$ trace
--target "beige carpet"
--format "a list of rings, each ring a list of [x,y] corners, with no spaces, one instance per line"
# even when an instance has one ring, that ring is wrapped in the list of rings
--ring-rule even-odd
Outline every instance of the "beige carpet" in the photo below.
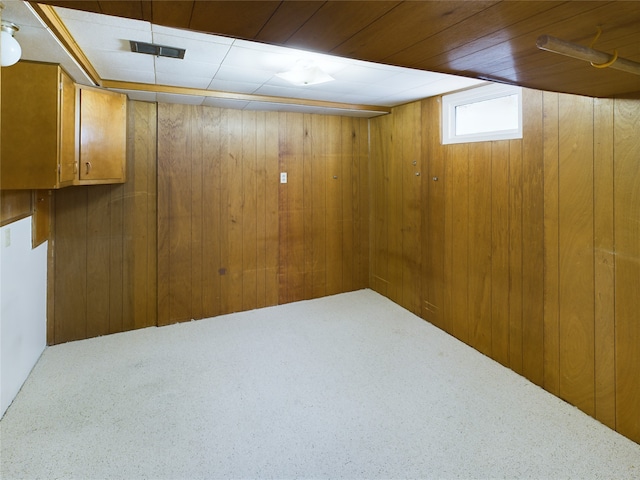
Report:
[[[368,289],[336,296],[160,328],[152,328],[47,348],[22,390],[0,423],[1,478],[86,479],[178,479],[347,478],[351,479],[408,478],[640,478],[640,446],[623,437]]]

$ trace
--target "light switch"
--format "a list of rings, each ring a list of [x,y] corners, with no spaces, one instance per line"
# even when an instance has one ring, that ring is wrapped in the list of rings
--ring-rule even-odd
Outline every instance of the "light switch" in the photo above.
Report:
[[[281,172],[280,175],[280,183],[282,184],[286,184],[287,182],[287,172]]]

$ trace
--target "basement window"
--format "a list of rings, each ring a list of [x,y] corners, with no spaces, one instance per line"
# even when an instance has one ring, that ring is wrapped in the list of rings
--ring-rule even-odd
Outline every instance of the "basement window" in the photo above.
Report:
[[[508,85],[496,84],[491,84],[452,94],[442,96],[442,144],[449,144],[522,138],[522,99],[521,88]]]

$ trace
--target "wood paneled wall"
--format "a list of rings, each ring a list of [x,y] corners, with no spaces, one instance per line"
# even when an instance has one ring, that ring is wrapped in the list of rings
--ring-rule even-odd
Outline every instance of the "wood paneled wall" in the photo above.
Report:
[[[322,296],[366,287],[368,279],[367,170],[368,134],[366,120],[304,114],[224,110],[215,108],[160,104],[158,118],[158,166],[159,170],[158,251],[158,321],[161,325]],[[288,172],[288,184],[279,184],[279,172]]]
[[[640,100],[600,99],[524,90],[524,137],[520,140],[442,146],[439,141],[440,107],[437,97],[394,109],[392,115],[371,120],[372,232],[371,287],[572,404],[635,441],[640,441],[640,177],[638,170],[640,155]],[[422,208],[422,215],[415,214],[417,204]]]
[[[156,104],[131,102],[128,115],[127,184],[63,188],[54,192],[53,255],[49,268],[55,272],[49,283],[49,296],[52,302],[48,317],[48,343],[52,344],[156,325],[156,251]]]
[[[123,185],[66,188],[55,193],[53,312],[49,319],[50,344],[151,325],[180,321],[371,287],[634,440],[640,442],[640,321],[640,178],[638,174],[640,101],[630,99],[604,100],[525,90],[524,139],[441,147],[439,139],[440,107],[436,97],[394,109],[393,113],[370,121],[358,119],[285,113],[245,112],[193,106],[159,105],[134,102],[130,108],[128,182]],[[288,172],[288,184],[279,184],[279,172]]]
[[[207,317],[368,287],[368,121],[361,119],[287,113],[251,112],[192,106],[131,102],[129,110],[127,184],[66,188],[55,192],[54,253],[50,286],[49,343],[58,343],[149,326]],[[288,184],[279,184],[279,171],[288,172]]]

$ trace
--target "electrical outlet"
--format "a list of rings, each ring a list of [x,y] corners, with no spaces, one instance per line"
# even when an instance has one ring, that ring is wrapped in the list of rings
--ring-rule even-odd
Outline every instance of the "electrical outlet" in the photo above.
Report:
[[[280,183],[282,184],[286,184],[287,182],[287,172],[281,172],[280,175]]]

